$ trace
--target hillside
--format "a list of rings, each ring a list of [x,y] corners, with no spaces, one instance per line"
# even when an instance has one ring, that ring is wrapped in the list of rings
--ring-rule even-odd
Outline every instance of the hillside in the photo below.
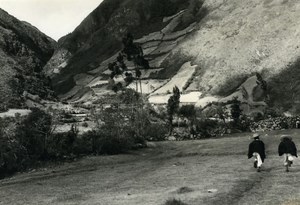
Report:
[[[9,107],[18,107],[23,106],[24,100],[21,99],[21,95],[25,91],[33,95],[38,95],[43,98],[48,97],[49,90],[49,83],[46,77],[42,75],[43,67],[51,57],[54,51],[56,44],[56,42],[41,32],[36,28],[28,23],[20,21],[1,9],[0,10],[0,86],[0,97],[1,109],[5,109]]]
[[[197,141],[165,142],[152,143],[149,148],[117,156],[100,156],[86,157],[75,162],[21,174],[0,181],[0,204],[8,205],[13,204],[51,204],[62,205],[66,204],[73,205],[77,204],[126,205],[162,205],[169,199],[175,198],[182,201],[188,205],[248,205],[252,204],[267,205],[295,205],[300,203],[299,161],[295,160],[290,172],[286,174],[282,158],[277,155],[277,148],[281,134],[292,134],[296,144],[300,144],[299,130],[287,130],[264,133],[262,138],[266,145],[266,153],[267,157],[260,174],[253,167],[253,160],[247,160],[247,149],[250,142],[249,137],[250,133],[237,134],[222,138]]]
[[[152,54],[154,59],[162,56],[151,51],[155,50],[151,44],[161,44],[161,47],[169,42],[173,45],[163,53],[169,52],[171,48],[175,46],[177,41],[186,33],[190,33],[191,27],[187,28],[190,24],[192,12],[196,15],[201,9],[201,3],[199,3],[199,8],[195,10],[190,7],[184,16],[182,11],[188,7],[190,1],[174,0],[161,1],[157,0],[146,1],[142,0],[128,0],[124,1],[118,0],[105,0],[76,28],[74,32],[66,36],[59,40],[58,48],[52,58],[45,67],[46,72],[53,78],[54,87],[58,93],[62,94],[66,93],[79,84],[81,86],[77,81],[78,78],[88,78],[89,83],[90,82],[107,70],[107,64],[110,58],[116,54],[122,47],[122,37],[128,32],[133,33],[135,38],[141,38],[149,34],[154,42],[149,42],[148,58]],[[171,34],[174,29],[181,30],[186,29],[182,33],[178,33],[173,36]],[[176,22],[172,22],[173,25],[167,27],[175,16]],[[177,19],[183,21],[177,28]],[[175,15],[173,18],[165,19],[163,17]],[[155,35],[157,31],[159,32],[163,30],[161,34]],[[163,39],[164,34],[170,34]],[[160,40],[167,41],[165,44]],[[156,53],[161,53],[158,49]],[[177,13],[181,13],[178,17]]]
[[[149,61],[151,69],[142,72],[142,89],[151,96],[164,98],[171,90],[173,85],[178,85],[183,93],[199,92],[200,105],[204,99],[213,99],[213,101],[219,101],[235,92],[248,78],[254,76],[258,72],[267,83],[267,91],[265,97],[254,98],[260,105],[268,100],[269,105],[299,114],[299,71],[298,73],[300,50],[300,28],[298,23],[300,6],[300,2],[283,0],[265,1],[254,0],[250,2],[239,0],[226,1],[222,0],[209,0],[201,1],[197,0],[183,1],[177,0],[161,1],[155,0],[149,1],[117,0],[111,1],[107,0],[102,3],[78,26],[74,32],[60,39],[58,48],[53,56],[44,69],[52,79],[54,87],[63,99],[89,100],[108,92],[108,74],[107,65],[114,60],[118,52],[122,49],[121,41],[123,36],[129,31],[134,34],[135,42],[142,46],[145,56]],[[253,105],[253,98],[250,99],[249,106]],[[249,86],[256,90],[255,83]],[[123,78],[113,80],[117,83]],[[82,93],[89,93],[82,98]],[[134,88],[134,84],[128,86]]]

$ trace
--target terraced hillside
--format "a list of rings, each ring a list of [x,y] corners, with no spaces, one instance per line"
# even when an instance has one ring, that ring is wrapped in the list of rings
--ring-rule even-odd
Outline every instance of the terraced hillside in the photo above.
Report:
[[[107,64],[114,60],[121,48],[121,39],[129,30],[133,33],[137,43],[142,46],[145,56],[150,62],[151,69],[143,71],[141,85],[143,92],[160,99],[155,101],[161,102],[171,90],[172,86],[177,85],[183,93],[198,92],[198,105],[208,100],[219,101],[235,92],[244,83],[253,82],[254,96],[261,96],[247,102],[250,106],[264,103],[266,98],[262,98],[260,93],[256,94],[255,81],[245,81],[258,73],[267,83],[266,90],[272,106],[281,107],[292,112],[298,112],[299,76],[298,72],[300,51],[299,47],[300,27],[298,23],[300,6],[300,2],[287,0],[246,1],[238,0],[193,0],[188,1],[172,0],[159,4],[159,0],[147,1],[116,1],[105,1],[83,21],[79,27],[72,33],[60,40],[59,47],[45,69],[49,75],[53,78],[54,86],[64,99],[71,99],[75,96],[78,101],[84,93],[88,93],[82,100],[92,99],[111,92],[108,88],[108,75]],[[120,77],[113,80],[117,82],[124,80]],[[100,12],[109,7],[105,15]],[[135,83],[128,86],[135,89]],[[129,67],[134,66],[127,61]]]

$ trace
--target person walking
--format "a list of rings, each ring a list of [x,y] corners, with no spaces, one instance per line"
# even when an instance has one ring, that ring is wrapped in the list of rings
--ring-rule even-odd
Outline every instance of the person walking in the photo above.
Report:
[[[297,149],[295,144],[292,140],[292,137],[288,135],[282,135],[281,137],[281,141],[278,147],[278,152],[279,156],[283,156],[284,161],[284,165],[286,168],[286,172],[289,172],[289,168],[293,163],[294,157],[298,157],[297,154]]]
[[[263,141],[261,139],[260,141],[260,136],[258,133],[254,133],[252,139],[253,137],[253,141],[249,144],[248,155],[248,159],[254,157],[254,168],[257,168],[258,173],[259,172],[261,171],[261,167],[266,157],[265,150],[265,146]]]

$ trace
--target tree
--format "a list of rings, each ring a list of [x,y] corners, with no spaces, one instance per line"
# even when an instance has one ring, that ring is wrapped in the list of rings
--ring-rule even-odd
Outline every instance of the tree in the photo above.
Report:
[[[43,158],[47,156],[47,141],[53,130],[52,127],[52,119],[51,115],[42,110],[35,108],[32,111],[22,123],[17,127],[16,134],[17,138],[20,142],[27,150],[29,155],[34,158]]]
[[[26,167],[26,166],[28,162],[28,157],[26,149],[21,145],[19,141],[15,139],[14,135],[15,123],[18,123],[15,118],[0,118],[0,179],[4,178],[7,175],[9,175],[16,171],[20,170]]]
[[[222,120],[224,124],[228,129],[228,126],[226,122],[226,118],[228,117],[228,114],[225,109],[227,109],[221,105],[217,105],[216,109],[216,113],[221,120]]]
[[[173,95],[169,98],[167,106],[168,117],[169,127],[169,133],[171,136],[173,129],[173,125],[172,125],[174,114],[178,111],[180,100],[180,92],[177,86],[176,85],[173,89]]]
[[[181,106],[178,112],[179,114],[180,115],[189,119],[192,119],[196,114],[195,106],[193,105],[185,105]]]
[[[123,50],[121,51],[117,57],[115,62],[111,63],[108,64],[108,68],[111,72],[110,78],[112,79],[117,75],[122,75],[125,71],[125,76],[124,81],[125,81],[127,85],[136,80],[136,90],[138,93],[138,81],[140,85],[140,90],[142,94],[141,74],[142,76],[141,69],[148,69],[150,68],[149,63],[144,57],[143,51],[140,45],[136,44],[133,40],[134,40],[133,36],[131,33],[127,33],[127,34],[122,40],[123,46]],[[128,61],[133,61],[135,67],[134,70],[135,76],[130,72],[129,72],[127,67],[124,61],[125,56]],[[114,87],[114,91],[118,91],[119,90]]]
[[[179,112],[178,110],[180,116],[187,118],[189,121],[188,128],[189,126],[190,134],[192,134],[194,136],[196,133],[196,131],[194,127],[196,119],[196,110],[194,105],[184,105],[180,107]]]
[[[118,102],[112,105],[108,108],[103,108],[99,110],[94,110],[92,114],[93,119],[96,124],[95,135],[93,136],[97,138],[93,140],[93,150],[97,150],[96,153],[117,154],[132,148],[137,144],[144,145],[145,139],[147,133],[145,133],[146,129],[150,124],[149,115],[147,110],[141,108],[136,104],[134,104],[134,100],[137,104],[140,101],[130,89],[129,91],[120,95]],[[132,103],[130,107],[128,103]]]
[[[148,69],[150,68],[149,63],[144,57],[143,51],[140,45],[134,43],[133,39],[134,39],[132,34],[131,33],[127,33],[127,34],[122,40],[124,48],[122,51],[126,56],[128,61],[133,61],[135,66],[135,77],[137,81],[139,81],[141,93],[142,93],[141,76],[141,69]],[[136,91],[138,91],[138,86],[136,83]]]
[[[234,125],[237,125],[239,121],[240,116],[242,111],[240,108],[240,104],[241,104],[239,100],[238,101],[237,97],[234,97],[232,101],[232,103],[230,107],[231,109],[231,115],[234,121]]]

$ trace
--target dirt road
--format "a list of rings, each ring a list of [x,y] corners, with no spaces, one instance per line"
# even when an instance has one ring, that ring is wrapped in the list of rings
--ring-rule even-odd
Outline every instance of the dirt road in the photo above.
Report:
[[[213,139],[198,141],[172,142],[165,142],[153,143],[149,148],[133,152],[125,155],[111,156],[87,157],[76,162],[65,164],[59,167],[50,168],[29,173],[19,174],[11,178],[0,181],[0,205],[19,204],[44,204],[73,205],[77,204],[124,205],[162,205],[167,199],[174,198],[179,199],[189,205],[247,204],[270,205],[282,204],[287,205],[300,204],[300,163],[296,160],[290,172],[285,174],[282,159],[277,156],[277,146],[279,142],[279,135],[285,133],[293,133],[296,143],[300,148],[300,131],[296,130],[270,132],[262,138],[266,142],[267,158],[262,171],[258,174],[252,166],[252,160],[248,160],[246,156],[249,139],[249,134],[235,135],[219,139]]]

